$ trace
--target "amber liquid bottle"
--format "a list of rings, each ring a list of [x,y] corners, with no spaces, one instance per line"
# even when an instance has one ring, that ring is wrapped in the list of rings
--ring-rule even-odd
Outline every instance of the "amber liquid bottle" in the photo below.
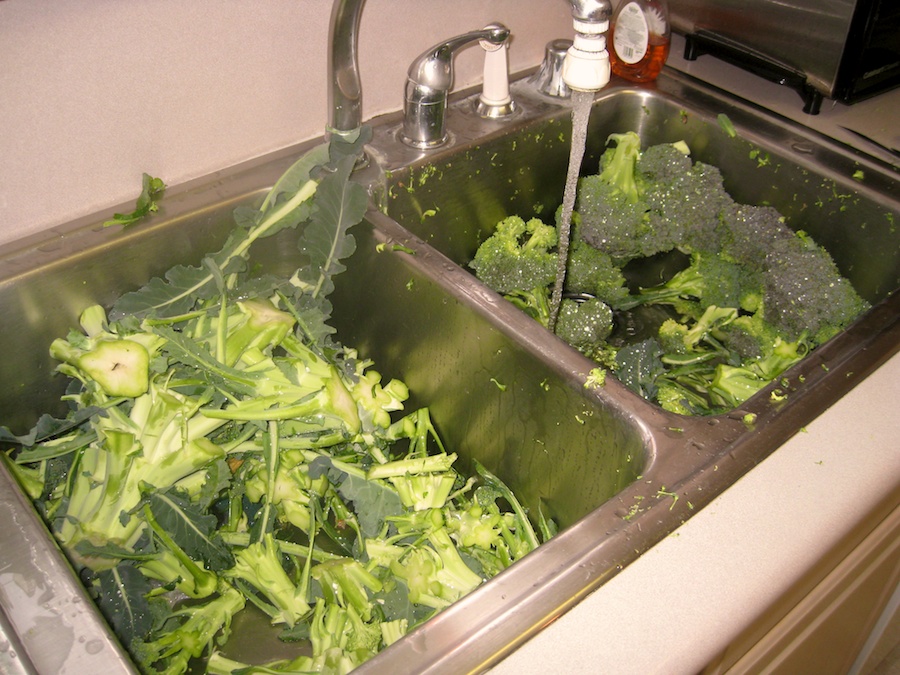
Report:
[[[656,79],[666,61],[669,51],[671,34],[666,0],[622,0],[613,16],[610,28],[610,43],[608,47],[612,73],[634,82],[648,82]]]

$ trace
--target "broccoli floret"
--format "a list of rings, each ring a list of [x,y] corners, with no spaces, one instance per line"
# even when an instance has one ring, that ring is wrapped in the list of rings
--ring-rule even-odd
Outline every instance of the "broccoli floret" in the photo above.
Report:
[[[752,314],[742,314],[720,331],[719,338],[726,347],[736,353],[743,359],[752,359],[763,358],[771,354],[778,336],[777,330],[763,318],[763,311],[758,311]]]
[[[634,203],[639,201],[638,185],[635,176],[636,164],[640,156],[641,148],[640,137],[634,132],[627,132],[622,134],[611,134],[607,139],[607,143],[613,140],[616,144],[614,152],[605,152],[601,163],[600,180],[614,187],[629,202]]]
[[[616,146],[606,150],[601,158],[601,170],[598,174],[584,177],[579,180],[576,208],[580,225],[580,237],[593,246],[616,258],[627,259],[642,256],[641,241],[647,231],[647,207],[641,197],[635,169],[640,153],[640,140],[636,133],[610,135],[610,140],[616,141]]]
[[[693,162],[682,145],[662,144],[651,146],[641,154],[639,141],[634,133],[610,136],[619,143],[605,152],[601,159],[602,170],[598,175],[581,178],[576,208],[582,224],[582,239],[622,261],[651,256],[674,249],[714,251],[718,249],[723,236],[720,225],[721,213],[732,206],[733,201],[725,189],[720,171],[716,167],[700,162]]]
[[[594,297],[583,301],[568,299],[564,299],[561,304],[559,317],[556,327],[556,334],[577,349],[589,348],[594,345],[602,343],[612,333],[613,323],[613,313],[609,306]]]
[[[657,387],[656,400],[663,409],[679,414],[688,416],[702,414],[708,410],[710,404],[704,397],[688,387],[682,385],[677,382],[665,377],[659,377],[656,383]]]
[[[697,320],[688,325],[677,322],[673,319],[667,319],[659,328],[659,341],[660,345],[666,353],[684,354],[693,350],[713,332],[734,321],[738,315],[738,310],[732,307],[718,307],[714,305],[709,305]]]
[[[807,333],[815,344],[822,344],[845,328],[870,307],[869,303],[859,296],[848,280],[842,276],[828,252],[812,242],[799,236],[774,242],[766,256],[765,265],[763,300],[766,319],[791,341]]]
[[[517,216],[511,216],[497,223],[495,232],[480,245],[473,260],[470,264],[479,279],[499,293],[510,293],[516,291],[526,291],[551,285],[555,280],[557,258],[551,251],[557,244],[557,232],[555,227],[547,225],[535,217],[527,222]]]
[[[775,242],[794,238],[794,233],[785,223],[782,215],[774,207],[747,205],[734,203],[731,208],[722,211],[722,223],[723,237],[721,250],[724,255],[751,270],[758,271],[763,270],[766,256]]]
[[[577,232],[570,252],[566,277],[566,291],[575,294],[588,294],[612,306],[629,295],[625,283],[625,278],[621,270],[607,253],[592,246],[585,241],[579,239]]]
[[[725,189],[720,171],[716,167],[697,161],[687,171],[667,176],[665,180],[647,181],[643,196],[648,208],[648,226],[649,234],[643,248],[645,257],[677,248],[686,251],[719,251],[721,241],[720,214],[734,203]]]
[[[689,155],[690,151],[683,143],[661,143],[647,148],[641,155],[637,163],[637,170],[645,181],[665,183],[672,182],[678,177],[691,170],[693,163]]]

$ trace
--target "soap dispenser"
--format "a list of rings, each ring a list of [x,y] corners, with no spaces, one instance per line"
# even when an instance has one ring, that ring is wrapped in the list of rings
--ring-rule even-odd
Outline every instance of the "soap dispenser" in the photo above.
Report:
[[[669,51],[671,35],[668,8],[666,0],[620,0],[620,4],[614,12],[610,27],[611,43],[609,50],[612,73],[633,82],[648,82],[656,79],[666,61]]]

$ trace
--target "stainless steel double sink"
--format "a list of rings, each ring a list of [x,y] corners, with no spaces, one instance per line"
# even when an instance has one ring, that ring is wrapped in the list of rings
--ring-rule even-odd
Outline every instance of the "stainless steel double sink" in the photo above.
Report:
[[[551,216],[561,201],[569,150],[570,112],[566,102],[541,96],[524,77],[512,84],[519,111],[509,120],[483,120],[475,114],[472,95],[458,94],[446,116],[451,142],[425,154],[398,142],[399,117],[375,118],[368,165],[357,176],[371,187],[372,208],[355,232],[359,244],[332,296],[338,338],[375,361],[381,373],[406,380],[414,396],[409,405],[429,405],[439,432],[465,465],[475,457],[514,488],[532,512],[551,516],[562,529],[554,539],[361,667],[358,672],[460,673],[484,670],[618,572],[685,521],[895,353],[900,345],[900,213],[900,192],[896,170],[677,73],[667,70],[655,85],[640,88],[616,82],[596,96],[583,171],[595,170],[609,133],[635,130],[647,144],[684,139],[696,158],[721,168],[732,196],[746,203],[770,203],[829,250],[844,273],[874,306],[862,319],[787,372],[787,398],[776,404],[766,389],[733,413],[710,418],[688,418],[668,413],[636,396],[610,376],[603,387],[584,386],[593,364],[478,282],[465,266],[497,221],[510,214]],[[88,303],[107,303],[178,263],[197,263],[204,253],[218,248],[231,228],[234,207],[257,202],[307,144],[168,190],[157,215],[126,232],[101,228],[102,214],[0,249],[0,300],[5,326],[0,336],[0,423],[24,432],[43,411],[58,412],[62,385],[46,350],[53,338],[65,334]],[[56,616],[56,662],[85,662],[84,643],[96,645],[89,662],[104,672],[128,671],[128,661],[95,611],[88,608],[69,621],[64,614],[88,599],[26,499],[15,490],[4,466],[0,502],[11,516],[0,523],[0,543],[12,562],[0,576],[0,603],[6,628],[20,643],[21,662],[47,660],[47,645],[36,642],[35,616]],[[295,247],[277,239],[263,241],[255,259],[270,270],[288,273],[297,265]],[[716,121],[725,113],[739,133],[731,138]],[[9,593],[11,582],[33,593]],[[36,555],[49,563],[35,567]]]

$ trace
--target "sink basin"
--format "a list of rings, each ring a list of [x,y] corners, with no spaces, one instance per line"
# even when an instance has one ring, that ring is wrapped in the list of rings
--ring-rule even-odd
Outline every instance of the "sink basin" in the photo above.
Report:
[[[686,139],[697,158],[721,167],[731,193],[740,201],[772,204],[831,251],[843,272],[875,307],[850,328],[789,371],[788,399],[774,406],[765,390],[738,410],[712,418],[688,418],[668,413],[634,395],[611,376],[602,387],[584,386],[594,364],[481,284],[465,266],[497,221],[510,214],[551,216],[560,202],[569,148],[570,114],[567,106],[534,93],[524,78],[512,86],[520,110],[512,120],[481,120],[473,111],[472,96],[458,95],[447,116],[452,142],[425,155],[396,141],[400,120],[392,114],[375,120],[369,166],[358,175],[371,186],[373,207],[355,231],[358,245],[332,296],[338,338],[375,362],[380,373],[405,380],[414,395],[408,406],[428,405],[444,441],[466,464],[476,458],[510,485],[529,509],[554,518],[562,531],[555,538],[359,668],[359,672],[459,673],[483,670],[606,581],[696,512],[890,357],[900,346],[900,299],[891,293],[900,285],[900,199],[895,171],[678,74],[666,72],[654,87],[638,88],[615,82],[596,97],[584,169],[595,168],[609,133],[635,129],[647,144]],[[194,263],[224,242],[235,206],[258,202],[306,144],[168,190],[157,215],[126,233],[100,227],[103,214],[0,249],[0,303],[9,329],[0,334],[0,376],[11,385],[0,390],[1,423],[23,432],[45,411],[59,413],[60,383],[46,350],[53,338],[65,334],[87,304],[108,302],[179,263]],[[25,541],[33,555],[56,561],[56,567],[37,569],[23,556],[14,571],[36,587],[53,585],[53,597],[87,597],[24,498],[16,496],[12,509],[23,516],[0,522],[0,542]],[[61,616],[65,610],[46,598],[16,599],[3,592],[0,604],[30,657],[31,602]],[[95,654],[100,672],[128,672],[128,661],[95,612],[77,625],[104,645]],[[297,263],[294,247],[276,238],[262,241],[255,260],[270,271],[291,272]],[[727,138],[715,120],[725,112],[738,130],[738,138]],[[758,416],[750,428],[742,420],[748,411]],[[11,485],[4,466],[0,478]]]

